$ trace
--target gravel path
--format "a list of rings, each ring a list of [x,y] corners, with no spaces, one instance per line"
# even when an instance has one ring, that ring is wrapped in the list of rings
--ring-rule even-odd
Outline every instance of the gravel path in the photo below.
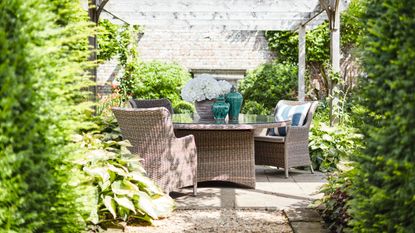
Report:
[[[124,232],[137,233],[159,233],[163,232],[170,233],[196,232],[201,233],[207,232],[222,233],[234,232],[253,233],[265,233],[269,232],[276,233],[292,233],[292,229],[289,225],[286,217],[282,211],[272,210],[232,209],[215,209],[213,210],[176,210],[169,218],[155,221],[153,226],[127,226]]]

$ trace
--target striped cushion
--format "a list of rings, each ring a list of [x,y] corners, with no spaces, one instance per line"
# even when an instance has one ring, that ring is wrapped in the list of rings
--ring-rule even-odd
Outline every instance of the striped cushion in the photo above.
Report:
[[[276,121],[289,120],[291,120],[291,126],[300,126],[304,125],[307,114],[311,105],[311,101],[310,103],[306,103],[299,105],[289,105],[281,103],[280,102],[277,106],[277,111],[275,117]],[[287,127],[279,127],[274,129],[274,128],[270,129],[269,135],[278,136],[286,136],[287,131]]]

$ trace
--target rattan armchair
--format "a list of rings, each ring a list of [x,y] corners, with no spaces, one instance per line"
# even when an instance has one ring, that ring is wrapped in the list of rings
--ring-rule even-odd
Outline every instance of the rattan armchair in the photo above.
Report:
[[[317,101],[313,101],[307,114],[304,125],[300,126],[291,126],[287,127],[287,132],[286,136],[255,136],[255,165],[266,165],[279,167],[283,167],[285,171],[285,177],[288,178],[289,173],[289,168],[301,166],[310,166],[311,172],[314,173],[310,158],[308,145],[309,143],[309,131],[313,115],[317,107],[318,103]],[[289,105],[298,105],[306,102],[281,100],[279,103],[283,103]],[[277,113],[277,107],[274,112]]]
[[[182,187],[193,185],[193,191],[195,196],[197,189],[197,153],[193,134],[180,138],[176,138],[173,129],[173,125],[171,119],[171,115],[167,109],[163,107],[158,108],[147,108],[143,109],[125,108],[111,108],[119,124],[123,138],[128,139],[132,145],[131,152],[138,155],[143,159],[142,164],[147,173],[148,177],[152,179],[167,193]]]
[[[171,102],[167,99],[164,98],[160,99],[150,99],[142,100],[134,99],[130,99],[129,102],[132,108],[149,108],[160,107],[164,107],[172,114],[174,113]]]

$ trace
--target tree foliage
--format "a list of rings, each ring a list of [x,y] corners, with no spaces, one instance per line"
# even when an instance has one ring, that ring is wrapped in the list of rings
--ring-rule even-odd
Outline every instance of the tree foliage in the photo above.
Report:
[[[273,61],[273,62],[262,65],[256,69],[248,73],[246,77],[239,83],[239,89],[245,101],[243,109],[243,113],[254,113],[252,112],[248,112],[249,109],[254,110],[251,106],[256,106],[259,102],[268,114],[271,114],[277,102],[282,99],[295,99],[296,95],[296,85],[297,73],[298,67],[294,64],[289,62],[281,63],[277,61]],[[250,101],[249,105],[247,101]],[[257,104],[255,105],[254,100]]]
[[[350,203],[353,229],[357,232],[415,232],[415,213],[414,209],[415,203],[415,99],[415,68],[414,64],[415,58],[415,7],[411,1],[387,0],[368,0],[367,11],[364,18],[364,23],[367,28],[365,37],[362,42],[363,54],[362,60],[367,77],[367,81],[362,86],[362,92],[360,96],[360,103],[367,109],[360,117],[362,123],[360,126],[362,131],[365,135],[366,149],[362,151],[363,155],[356,157],[357,172],[353,180],[353,199]]]
[[[87,37],[90,31],[86,15],[78,2],[67,0],[24,0],[6,0],[0,2],[0,154],[0,228],[2,232],[78,232],[85,229],[85,209],[77,200],[81,195],[70,174],[74,166],[69,161],[76,150],[70,136],[75,129],[81,126],[82,122],[78,120],[86,110],[86,105],[79,105],[86,95],[82,91],[87,85],[85,72],[87,59],[89,54]]]

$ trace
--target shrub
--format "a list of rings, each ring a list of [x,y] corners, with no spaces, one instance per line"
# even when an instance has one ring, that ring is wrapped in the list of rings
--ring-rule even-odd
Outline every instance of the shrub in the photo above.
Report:
[[[87,37],[90,31],[86,13],[77,1],[16,0],[0,1],[0,156],[0,232],[79,232],[85,229],[86,208],[78,201],[82,195],[72,174],[73,169],[72,156],[76,156],[76,149],[70,139],[73,132],[83,124],[82,118],[88,110],[88,105],[79,103],[87,96],[81,90],[87,89],[86,62],[89,55]]]
[[[350,202],[353,229],[357,232],[415,232],[415,213],[414,209],[415,203],[415,111],[415,68],[414,64],[415,58],[415,17],[415,8],[412,2],[395,0],[368,0],[364,22],[367,28],[363,42],[363,55],[362,60],[367,79],[363,86],[361,94],[361,103],[366,109],[366,114],[359,117],[363,123],[358,126],[364,134],[366,147],[356,159],[356,174],[353,179],[352,198]]]
[[[347,202],[351,199],[350,189],[352,185],[351,180],[354,171],[351,167],[351,163],[337,167],[341,167],[336,172],[330,173],[327,179],[327,183],[323,185],[320,191],[324,194],[323,198],[314,203],[322,207],[321,212],[322,216],[328,225],[329,230],[332,232],[346,232],[351,229],[349,225],[351,217],[348,211],[348,206]]]
[[[254,101],[263,105],[263,106],[270,114],[279,100],[283,99],[288,100],[296,98],[297,78],[297,71],[298,69],[296,65],[291,63],[280,63],[276,61],[271,62],[260,66],[256,69],[248,73],[246,77],[239,83],[239,89],[245,101],[244,102],[243,109],[248,101]],[[249,112],[245,108],[242,112]]]
[[[362,135],[358,133],[356,128],[351,127],[347,121],[333,126],[329,126],[328,107],[321,106],[317,113],[313,118],[313,126],[310,130],[309,140],[310,140],[309,146],[311,159],[313,163],[314,168],[324,172],[333,171],[337,169],[337,164],[342,160],[349,160],[352,154],[362,147]],[[342,116],[342,119],[347,117]],[[348,114],[344,113],[342,114],[346,115]]]
[[[174,104],[173,107],[174,113],[193,113],[195,112],[195,108],[194,105],[185,101],[180,101]]]
[[[244,106],[242,110],[242,113],[249,114],[268,115],[272,114],[273,112],[268,109],[265,108],[263,104],[257,102],[252,100],[245,100],[244,102]]]
[[[128,64],[127,72],[122,79],[120,86],[124,93],[134,98],[141,99],[151,99],[168,98],[174,106],[181,100],[180,96],[181,90],[188,80],[190,80],[190,73],[180,66],[175,64],[171,64],[157,61],[153,61],[149,62],[132,62]]]

